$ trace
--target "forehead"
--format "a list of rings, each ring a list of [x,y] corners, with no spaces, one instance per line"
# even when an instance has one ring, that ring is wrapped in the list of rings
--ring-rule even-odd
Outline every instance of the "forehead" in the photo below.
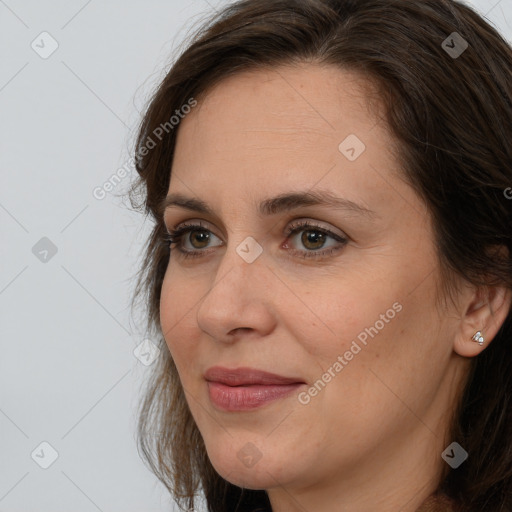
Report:
[[[269,69],[259,69],[236,74],[221,81],[198,100],[198,106],[180,122],[169,191],[200,195],[201,187],[208,185],[210,195],[218,193],[219,199],[225,195],[226,186],[240,194],[268,196],[290,191],[290,186],[299,189],[311,189],[317,184],[341,193],[349,199],[361,198],[364,203],[370,194],[377,201],[389,201],[389,196],[375,172],[385,173],[386,169],[397,168],[391,150],[393,141],[382,119],[380,105],[373,89],[360,75],[330,66],[314,64],[302,64]],[[354,153],[345,153],[352,148],[356,151],[355,160]]]
[[[369,112],[370,99],[372,108],[380,107],[374,86],[360,75],[328,65],[299,64],[245,71],[226,78],[209,90],[201,98],[198,106],[189,117],[193,120],[195,133],[208,137],[229,132],[271,138],[282,134],[284,138],[293,134],[308,140],[312,134],[338,138],[344,130],[364,131],[374,126],[379,117]],[[215,120],[216,130],[212,132],[211,125]],[[180,128],[191,123],[185,120]]]

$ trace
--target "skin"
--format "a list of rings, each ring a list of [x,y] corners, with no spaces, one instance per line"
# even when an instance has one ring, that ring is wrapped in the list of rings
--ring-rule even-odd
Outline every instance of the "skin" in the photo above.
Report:
[[[391,151],[393,140],[376,108],[368,109],[368,90],[360,76],[332,67],[310,63],[236,74],[215,86],[180,124],[169,189],[207,202],[216,214],[212,216],[171,206],[163,216],[169,230],[184,222],[201,221],[211,235],[209,241],[186,234],[181,241],[186,249],[203,253],[187,260],[173,247],[162,287],[161,326],[169,349],[175,361],[192,414],[203,437],[210,460],[220,475],[236,485],[267,490],[274,511],[329,511],[360,512],[371,510],[413,512],[435,489],[446,464],[440,455],[452,441],[446,434],[448,420],[471,359],[487,348],[510,308],[510,293],[499,288],[485,292],[462,283],[456,302],[440,309],[436,301],[439,270],[428,208],[395,171],[399,167]],[[248,366],[306,381],[306,391],[331,368],[331,380],[306,404],[299,401],[297,392],[251,411],[227,412],[217,409],[210,400],[203,372],[214,364],[229,367]],[[288,191],[326,190],[374,211],[373,218],[317,205],[269,216],[260,216],[256,207],[262,200]],[[349,239],[339,252],[308,260],[290,251],[317,252],[342,245],[328,236],[322,246],[301,237],[308,228],[287,238],[285,230],[296,219],[306,219]],[[376,324],[397,303],[402,307],[364,346],[338,373],[332,367],[365,329]],[[349,134],[355,134],[367,147],[355,161],[349,161],[337,147]],[[264,252],[253,262],[248,264],[235,250],[249,235],[259,242]],[[248,468],[238,456],[240,450],[256,454],[260,459]],[[477,330],[482,330],[487,341],[482,348],[470,339]]]

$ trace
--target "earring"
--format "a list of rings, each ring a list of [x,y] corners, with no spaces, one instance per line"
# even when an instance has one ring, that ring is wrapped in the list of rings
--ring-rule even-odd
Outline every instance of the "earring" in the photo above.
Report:
[[[484,339],[480,331],[477,331],[472,338],[473,341],[478,342],[479,346],[483,345],[484,341]]]

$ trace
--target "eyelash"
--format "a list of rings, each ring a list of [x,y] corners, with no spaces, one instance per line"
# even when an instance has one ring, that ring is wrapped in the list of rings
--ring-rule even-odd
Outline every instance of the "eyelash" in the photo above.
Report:
[[[324,250],[317,250],[303,251],[291,248],[288,252],[292,255],[301,257],[305,259],[310,258],[323,258],[333,254],[341,250],[349,240],[343,237],[317,225],[313,224],[308,221],[300,221],[287,229],[286,234],[287,239],[298,232],[305,231],[314,231],[322,233],[339,242],[341,246],[334,247]],[[192,251],[183,248],[181,242],[184,236],[188,233],[194,231],[201,231],[212,232],[200,223],[198,224],[184,224],[176,229],[170,230],[163,236],[165,245],[169,247],[175,243],[178,251],[185,258],[201,257],[210,251],[200,249]]]

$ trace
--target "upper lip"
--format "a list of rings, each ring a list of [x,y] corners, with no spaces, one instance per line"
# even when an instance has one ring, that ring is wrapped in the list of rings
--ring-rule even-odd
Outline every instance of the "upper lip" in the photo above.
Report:
[[[207,381],[212,381],[231,386],[250,385],[282,385],[294,383],[305,383],[300,379],[292,377],[287,377],[252,368],[248,367],[240,367],[232,369],[218,366],[210,367],[205,373],[204,376]]]

